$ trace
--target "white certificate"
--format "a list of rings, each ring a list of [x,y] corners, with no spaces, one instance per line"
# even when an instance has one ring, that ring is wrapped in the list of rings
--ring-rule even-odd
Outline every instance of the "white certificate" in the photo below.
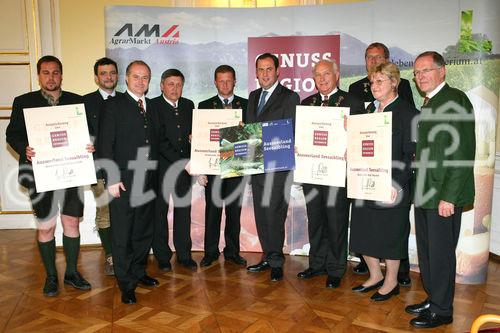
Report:
[[[347,144],[347,135],[344,126],[344,117],[349,115],[350,109],[345,107],[298,106],[296,107],[296,120],[295,143],[296,150],[295,157],[296,167],[294,173],[294,182],[306,183],[341,187],[345,187],[346,169],[346,165],[345,156]]]
[[[219,140],[219,132],[220,128],[236,126],[242,121],[242,109],[194,109],[193,114],[190,167],[192,174],[215,175],[220,175]]]
[[[358,199],[382,201],[390,201],[391,197],[392,177],[391,169],[392,165],[392,112],[383,112],[379,113],[374,113],[349,116],[347,130],[348,139],[347,162],[347,177],[348,197]]]
[[[86,146],[91,142],[89,135],[84,104],[68,105],[23,109],[29,144],[34,149],[36,156],[32,158],[32,162],[37,192],[42,192],[97,183],[92,153],[87,153]]]

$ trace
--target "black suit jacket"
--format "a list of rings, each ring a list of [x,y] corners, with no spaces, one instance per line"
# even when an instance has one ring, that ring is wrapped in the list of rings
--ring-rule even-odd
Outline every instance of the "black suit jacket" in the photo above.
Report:
[[[6,130],[6,141],[19,155],[19,167],[18,180],[21,185],[27,188],[35,188],[34,179],[31,162],[28,161],[26,157],[25,150],[28,145],[28,140],[24,116],[23,109],[27,108],[42,107],[50,106],[47,101],[42,95],[41,91],[39,89],[38,91],[26,93],[15,98],[13,104],[10,122]],[[82,96],[66,91],[62,91],[58,105],[66,105],[83,103]],[[32,148],[36,150],[36,146]]]
[[[245,123],[250,123],[284,119],[292,119],[295,126],[295,116],[296,106],[300,104],[300,98],[298,94],[278,83],[278,84],[266,103],[261,113],[257,117],[257,109],[262,89],[260,88],[251,92],[249,96],[247,112],[245,113],[243,118]],[[274,180],[278,186],[284,185],[289,172],[276,172]],[[266,174],[252,175],[252,182],[263,186],[265,181]]]
[[[218,95],[217,95],[203,101],[198,104],[198,109],[223,109],[223,104]],[[233,100],[231,104],[233,109],[242,109],[243,116],[244,116],[247,109],[248,101],[248,100],[238,96],[234,95],[234,96]]]
[[[352,94],[339,89],[338,89],[336,93],[330,96],[329,101],[329,106],[342,107],[350,107],[350,115],[357,114],[361,114],[365,112],[364,103],[356,96]],[[302,101],[301,105],[320,106],[322,103],[322,98],[319,92],[306,98]]]
[[[409,207],[411,203],[411,192],[412,178],[413,174],[411,168],[411,163],[414,157],[416,149],[416,143],[412,141],[411,130],[412,132],[412,124],[414,117],[418,116],[419,112],[416,108],[400,97],[385,107],[383,112],[392,112],[392,172],[392,177],[393,185],[399,192],[395,204],[384,204],[379,202],[371,201],[366,202],[367,206],[374,208],[390,208]],[[373,102],[366,108],[368,113],[375,112],[375,106]]]
[[[94,91],[83,96],[83,100],[85,105],[88,126],[89,128],[89,133],[91,137],[91,142],[96,142],[95,138],[99,132],[99,120],[101,111],[104,105],[104,100],[99,90]],[[116,91],[116,96],[123,94]]]
[[[148,160],[157,161],[160,149],[161,129],[158,115],[150,100],[146,98],[146,112],[145,116],[141,114],[137,102],[127,93],[125,93],[110,99],[106,100],[102,111],[98,137],[97,152],[97,156],[102,159],[108,159],[114,161],[117,165],[119,169],[119,179],[115,179],[117,175],[107,175],[107,184],[114,184],[120,181],[125,185],[126,191],[121,195],[131,195],[132,184],[134,176],[134,172],[128,166],[129,161],[136,160],[139,148],[144,147],[149,149],[142,158]],[[146,174],[144,191],[151,189],[155,189],[157,184],[156,177],[156,170],[148,170]]]
[[[365,102],[372,102],[375,100],[372,94],[370,87],[370,80],[366,77],[353,83],[349,87],[349,92],[354,94],[358,96],[358,98]],[[415,107],[415,105],[409,81],[402,78],[398,87],[398,94],[401,98],[405,100],[413,107]]]
[[[189,140],[189,136],[192,131],[192,113],[194,108],[194,104],[191,100],[181,97],[177,102],[177,113],[172,105],[168,103],[162,95],[151,100],[152,107],[154,107],[159,117],[159,120],[162,127],[163,137],[162,138],[164,149],[160,157],[160,174],[162,175],[168,168],[172,164],[179,160],[190,158],[191,146]]]

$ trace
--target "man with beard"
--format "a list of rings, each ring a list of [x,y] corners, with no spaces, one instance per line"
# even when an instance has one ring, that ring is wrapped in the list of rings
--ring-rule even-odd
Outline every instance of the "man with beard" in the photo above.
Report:
[[[99,86],[97,90],[83,96],[91,140],[94,142],[99,130],[99,120],[104,101],[120,93],[115,91],[118,81],[118,71],[116,62],[111,59],[105,57],[98,59],[94,65],[94,81]],[[96,165],[97,172],[96,177],[98,182],[90,187],[96,201],[96,212],[95,223],[105,254],[104,271],[106,275],[114,275],[112,256],[111,235],[108,200],[105,188],[104,180],[104,176],[98,165]]]

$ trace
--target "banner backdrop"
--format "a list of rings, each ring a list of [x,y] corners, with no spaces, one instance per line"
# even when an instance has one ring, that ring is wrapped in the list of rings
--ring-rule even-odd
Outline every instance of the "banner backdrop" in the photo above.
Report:
[[[459,244],[457,250],[457,281],[465,283],[479,283],[485,281],[488,256],[495,154],[495,127],[499,101],[500,43],[500,0],[428,0],[416,1],[374,0],[373,1],[317,6],[236,9],[208,8],[179,8],[106,6],[106,55],[118,61],[120,76],[119,90],[125,90],[124,76],[127,63],[140,58],[151,66],[153,75],[148,96],[153,97],[160,95],[159,84],[161,73],[168,68],[178,68],[185,74],[186,82],[183,95],[197,103],[217,93],[213,84],[213,72],[219,64],[229,64],[235,68],[237,75],[236,95],[248,96],[248,91],[255,87],[255,55],[265,50],[277,54],[281,61],[281,83],[303,96],[314,93],[308,73],[313,69],[311,59],[326,57],[337,60],[341,69],[341,89],[347,90],[349,84],[366,76],[364,53],[367,45],[374,41],[383,42],[389,47],[392,61],[399,65],[402,77],[413,82],[412,66],[416,55],[427,50],[435,50],[443,54],[447,62],[447,83],[466,92],[475,108],[477,151],[475,169],[476,193],[475,208],[464,213]],[[307,223],[303,193],[300,186],[293,186],[289,208],[285,252],[293,254],[308,254]],[[251,188],[247,187],[242,215],[241,251],[259,251],[260,247],[256,235],[251,198]],[[204,200],[202,187],[195,187],[193,198],[192,225],[193,250],[202,250],[204,227]],[[416,269],[417,258],[414,231],[410,236],[410,261]],[[302,44],[289,44],[295,39],[312,41],[318,38],[329,40],[312,47]],[[412,84],[414,98],[419,109],[422,103],[422,98]],[[295,67],[299,59],[303,65],[300,71]],[[257,48],[264,41],[269,48]],[[274,48],[284,40],[283,49]],[[309,61],[305,64],[306,53]]]

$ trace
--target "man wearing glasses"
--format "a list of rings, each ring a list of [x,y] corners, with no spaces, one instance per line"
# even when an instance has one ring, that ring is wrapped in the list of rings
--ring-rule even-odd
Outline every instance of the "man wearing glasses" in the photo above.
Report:
[[[406,312],[419,315],[410,321],[411,325],[418,328],[430,328],[448,324],[453,321],[453,305],[456,269],[456,258],[455,251],[459,236],[462,210],[472,207],[474,200],[474,181],[473,168],[475,153],[475,126],[473,108],[465,93],[446,84],[445,79],[446,70],[444,58],[436,52],[428,51],[417,56],[414,67],[415,84],[425,95],[424,102],[417,130],[415,202],[415,221],[419,266],[424,287],[429,297],[421,303],[407,306]]]
[[[383,43],[375,42],[368,46],[365,52],[365,61],[367,74],[378,65],[390,61],[390,55],[389,50]],[[370,82],[367,75],[367,77],[353,83],[349,87],[349,92],[354,94],[365,103],[375,101],[370,88]],[[411,280],[409,274],[410,268],[408,258],[403,260],[402,258],[398,274],[398,283],[402,286],[411,286]],[[401,78],[398,88],[398,96],[407,101],[411,106],[415,106],[409,81],[405,79]],[[368,268],[362,256],[360,258],[360,264],[353,268],[353,272],[357,274],[364,274],[368,273]]]

